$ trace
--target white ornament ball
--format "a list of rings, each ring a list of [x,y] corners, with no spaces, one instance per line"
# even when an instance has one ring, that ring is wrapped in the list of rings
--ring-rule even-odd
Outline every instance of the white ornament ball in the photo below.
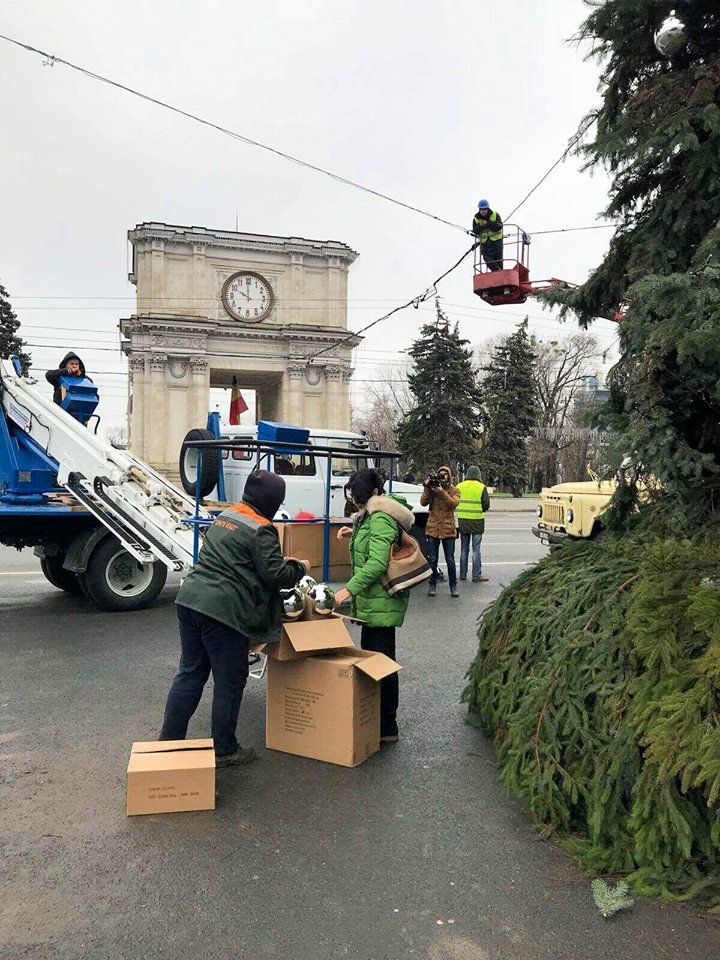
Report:
[[[687,44],[688,32],[685,24],[676,14],[674,10],[669,15],[657,30],[654,36],[655,45],[660,54],[669,58],[679,54]]]
[[[308,597],[314,601],[315,611],[318,614],[323,616],[332,613],[336,605],[334,590],[327,584],[321,583],[313,587],[308,593]]]
[[[306,594],[313,588],[317,585],[317,581],[312,577],[308,575],[304,575],[297,584],[297,588],[301,591]]]
[[[287,511],[280,509],[282,510],[278,510],[273,519],[277,522],[286,522],[292,519],[290,515]]]

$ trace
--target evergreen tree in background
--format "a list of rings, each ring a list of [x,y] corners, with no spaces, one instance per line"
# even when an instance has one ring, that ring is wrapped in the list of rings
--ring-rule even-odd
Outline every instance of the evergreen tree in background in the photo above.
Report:
[[[445,464],[449,465],[456,475],[460,465],[469,465],[477,456],[475,442],[479,436],[479,394],[468,341],[461,339],[457,327],[452,330],[438,300],[436,302],[437,317],[435,323],[423,325],[420,335],[408,352],[414,363],[414,370],[409,376],[410,389],[414,399],[414,405],[403,418],[398,433],[399,445],[407,459],[412,460],[423,477]]]
[[[17,318],[11,307],[6,289],[0,284],[0,358],[7,359],[13,356],[18,356],[22,365],[23,373],[27,373],[31,365],[31,356],[23,351],[23,341],[17,334],[21,323]]]
[[[513,495],[520,496],[527,486],[529,469],[528,439],[536,422],[535,359],[535,345],[528,333],[527,317],[519,326],[516,332],[504,339],[493,351],[489,364],[484,370],[487,375],[482,379],[484,440],[481,461],[484,481],[489,484],[509,488]]]
[[[602,77],[603,102],[596,114],[595,139],[583,148],[590,166],[602,165],[613,174],[611,201],[604,214],[618,223],[605,258],[586,283],[576,290],[550,293],[548,299],[574,312],[584,326],[627,305],[619,326],[621,358],[609,377],[610,401],[603,418],[604,425],[622,436],[628,453],[660,481],[668,501],[685,514],[691,504],[699,520],[712,506],[714,492],[720,485],[720,162],[720,4],[715,0],[695,0],[691,4],[650,0],[607,0],[595,6],[582,28],[580,38],[591,41],[593,54],[605,62]],[[686,41],[675,57],[663,57],[655,46],[654,34],[673,8],[686,26]],[[632,506],[633,496],[625,496],[625,504]]]

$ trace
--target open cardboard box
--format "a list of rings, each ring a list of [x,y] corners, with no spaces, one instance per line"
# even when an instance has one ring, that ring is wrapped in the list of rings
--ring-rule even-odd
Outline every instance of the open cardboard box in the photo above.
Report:
[[[127,815],[150,814],[215,809],[215,755],[213,738],[188,740],[139,742],[133,743],[127,770]]]
[[[272,749],[350,767],[357,766],[378,750],[380,745],[380,680],[402,669],[399,664],[382,654],[353,648],[297,659],[283,660],[276,657],[268,661],[266,711],[266,747]],[[316,632],[323,633],[326,626],[336,630],[326,621],[310,621],[285,625],[290,627],[321,628]]]
[[[283,661],[296,660],[331,652],[348,649],[355,650],[355,646],[342,617],[334,613],[322,617],[286,621],[282,623],[279,642],[265,644],[261,649],[271,659]]]

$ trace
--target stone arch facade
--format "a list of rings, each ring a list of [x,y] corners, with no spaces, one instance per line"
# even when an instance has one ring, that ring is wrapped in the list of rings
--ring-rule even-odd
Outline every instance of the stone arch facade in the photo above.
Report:
[[[137,290],[137,312],[120,321],[123,350],[129,360],[129,430],[131,451],[163,472],[176,477],[179,447],[188,429],[206,424],[210,386],[229,386],[236,375],[239,386],[256,390],[259,417],[313,427],[349,430],[351,418],[350,391],[352,349],[360,342],[358,338],[347,339],[347,271],[358,255],[343,243],[258,235],[143,222],[128,233],[133,252],[131,279]],[[256,302],[242,293],[249,303],[262,303],[259,320],[239,319],[224,293],[237,279],[265,299]],[[326,347],[328,351],[308,366],[308,358]]]

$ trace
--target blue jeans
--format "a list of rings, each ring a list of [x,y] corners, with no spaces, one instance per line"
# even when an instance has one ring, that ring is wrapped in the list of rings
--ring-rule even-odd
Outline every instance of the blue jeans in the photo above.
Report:
[[[436,586],[438,578],[437,569],[439,555],[440,543],[442,543],[443,550],[447,566],[449,586],[451,591],[457,587],[457,574],[455,560],[455,538],[446,538],[441,540],[438,538],[426,537],[427,549],[427,558],[432,568],[432,574],[428,584],[431,588]]]
[[[217,757],[232,754],[238,749],[236,730],[241,701],[249,670],[249,639],[236,630],[208,616],[181,605],[177,605],[180,634],[181,652],[180,664],[168,695],[160,740],[185,740],[189,722],[199,703],[206,683],[212,670],[214,682],[211,722],[211,730]]]
[[[472,540],[472,579],[478,579],[482,574],[481,548],[482,534],[461,533],[460,572],[461,579],[467,578],[470,543]]]

